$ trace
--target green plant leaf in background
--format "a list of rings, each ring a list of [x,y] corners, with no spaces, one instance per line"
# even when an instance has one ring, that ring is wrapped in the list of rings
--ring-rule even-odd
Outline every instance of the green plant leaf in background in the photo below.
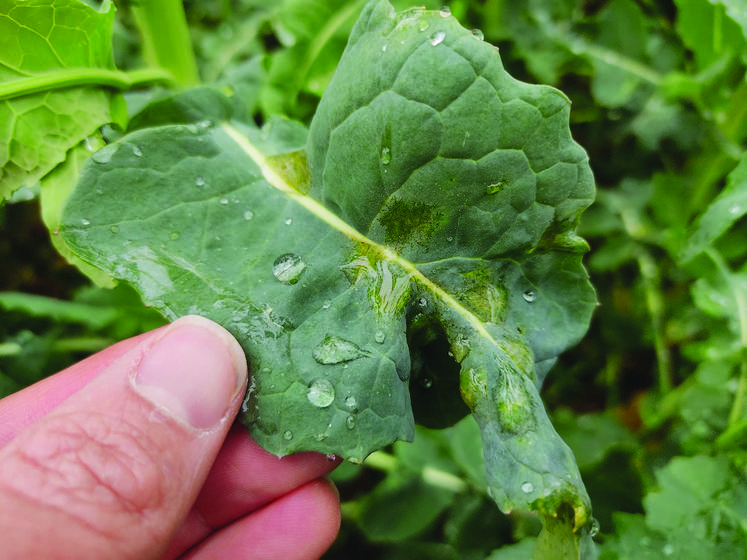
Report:
[[[205,121],[137,130],[93,155],[63,213],[62,234],[81,259],[135,285],[146,301],[170,318],[195,312],[217,320],[237,336],[247,352],[254,374],[243,417],[257,443],[279,455],[309,449],[357,460],[397,439],[412,439],[414,424],[408,385],[426,346],[435,342],[449,347],[453,374],[460,377],[461,394],[481,427],[490,492],[502,509],[529,508],[554,517],[561,509],[574,530],[590,518],[590,505],[572,455],[552,427],[537,391],[557,355],[585,334],[596,299],[580,260],[588,246],[575,234],[580,212],[592,201],[594,189],[586,154],[569,136],[569,101],[556,89],[517,82],[504,71],[497,51],[444,12],[415,9],[397,15],[386,0],[368,3],[353,31],[347,48],[313,120],[304,152],[302,128],[287,120],[273,120],[261,130],[235,122]]]
[[[78,85],[88,69],[113,69],[112,42],[112,27],[115,10],[113,4],[105,1],[100,11],[77,0],[31,0],[21,4],[7,1],[0,2],[0,201],[23,185],[32,186],[44,175],[65,159],[67,151],[98,130],[102,125],[111,121],[111,93],[99,87]]]

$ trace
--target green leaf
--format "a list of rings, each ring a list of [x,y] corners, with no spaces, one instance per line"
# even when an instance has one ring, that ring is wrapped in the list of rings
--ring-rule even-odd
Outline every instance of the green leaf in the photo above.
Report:
[[[53,72],[59,71],[59,82],[63,82],[65,72],[91,68],[112,69],[111,35],[115,9],[112,3],[104,2],[100,11],[78,0],[32,0],[24,2],[4,2],[0,7],[0,198],[5,198],[22,185],[31,185],[65,159],[67,151],[95,132],[100,126],[111,121],[110,109],[111,93],[101,88],[82,86],[37,93],[29,85],[27,94],[23,94],[26,83],[32,82],[35,77],[46,77],[53,81]],[[8,96],[2,94],[5,89],[20,87],[19,93]]]
[[[21,311],[30,316],[47,317],[56,321],[67,323],[76,323],[83,324],[93,329],[99,329],[111,323],[118,315],[117,310],[113,308],[95,306],[36,295],[17,292],[0,292],[0,308],[10,311]]]
[[[411,439],[415,425],[410,400],[411,365],[433,339],[448,344],[462,396],[481,427],[490,489],[502,509],[532,508],[552,517],[561,506],[574,509],[577,528],[589,517],[589,503],[571,453],[552,428],[538,393],[540,382],[558,355],[586,332],[596,298],[580,260],[587,244],[575,234],[580,212],[592,201],[594,189],[586,154],[569,136],[569,101],[555,89],[516,82],[503,69],[497,50],[440,13],[415,9],[396,15],[386,0],[369,3],[353,31],[347,49],[314,117],[305,150],[299,150],[299,125],[277,118],[260,130],[237,122],[205,122],[149,128],[134,132],[94,154],[64,211],[63,237],[82,259],[137,287],[145,301],[171,318],[198,312],[226,326],[243,343],[254,373],[242,416],[255,440],[278,456],[308,449],[358,460],[397,439]],[[457,392],[455,384],[433,385],[433,399],[441,399],[440,391]]]
[[[727,56],[734,56],[744,49],[744,30],[740,28],[734,20],[726,16],[727,10],[723,5],[732,3],[706,0],[675,0],[677,7],[677,29],[686,46],[694,52],[698,69],[702,70],[712,65],[720,58]],[[735,14],[739,11],[735,6],[730,6],[729,12]],[[742,14],[741,19],[744,24],[745,19]]]
[[[747,213],[747,155],[743,155],[736,168],[728,175],[726,187],[699,218],[692,233],[685,246],[680,257],[681,262],[687,262],[705,250],[735,223]]]

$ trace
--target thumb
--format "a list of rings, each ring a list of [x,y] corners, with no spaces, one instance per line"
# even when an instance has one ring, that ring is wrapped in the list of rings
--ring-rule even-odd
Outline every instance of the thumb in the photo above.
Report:
[[[151,333],[111,364],[92,381],[14,439],[0,451],[0,525],[3,529],[3,558],[159,558],[193,504],[240,405],[247,379],[246,361],[240,346],[228,332],[205,318],[189,316]]]

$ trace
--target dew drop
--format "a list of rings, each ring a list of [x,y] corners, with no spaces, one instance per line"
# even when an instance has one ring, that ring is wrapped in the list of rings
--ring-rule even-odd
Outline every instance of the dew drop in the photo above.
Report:
[[[387,47],[386,43],[385,45],[382,45],[382,52],[386,52],[387,48]]]
[[[596,518],[592,518],[591,526],[589,530],[589,536],[593,538],[595,536],[599,533],[600,527],[598,520]]]
[[[382,331],[377,331],[374,336],[375,343],[376,342],[380,344],[384,343],[384,342],[386,338],[386,334]]]
[[[335,398],[335,390],[331,383],[325,379],[320,379],[313,382],[309,387],[307,395],[308,400],[315,406],[321,408],[325,408],[331,405]]]
[[[420,297],[417,301],[417,303],[419,307],[423,308],[427,307],[428,303],[428,300],[424,297]]]
[[[333,462],[337,461],[337,456],[334,454],[328,454],[326,457],[329,462]]]
[[[452,242],[454,241],[454,237],[452,236],[448,236],[447,239],[448,242]]]
[[[732,206],[731,206],[729,210],[729,211],[732,215],[736,215],[742,212],[742,209],[740,205],[736,204]]]
[[[248,221],[253,219],[254,215],[254,213],[250,210],[246,210],[243,215],[245,220]]]
[[[278,257],[273,264],[272,272],[276,279],[285,284],[293,285],[297,283],[299,278],[306,268],[306,264],[299,255],[288,253]]]
[[[429,389],[431,388],[433,384],[433,380],[429,377],[423,377],[421,380],[421,384],[425,389]]]
[[[292,218],[289,218],[284,221],[284,222],[286,226],[290,226],[292,223]]]
[[[110,227],[110,231],[113,233],[117,233],[119,230],[119,226],[115,225],[113,225]]]
[[[432,46],[436,46],[442,43],[446,37],[446,33],[443,31],[438,31],[433,34],[430,39],[430,43]]]
[[[332,304],[331,300],[325,300],[322,305],[322,308],[325,309],[325,310],[330,308]]]
[[[345,404],[347,408],[351,410],[355,410],[357,406],[357,402],[354,396],[347,396],[345,399]]]
[[[90,221],[86,219],[82,219],[81,222],[83,226],[87,226],[90,225],[91,222]]]
[[[195,179],[195,185],[198,186],[204,186],[205,184],[205,180],[203,176],[196,176]]]
[[[173,231],[175,232],[171,232],[169,236],[171,240],[177,240],[180,236],[179,232]]]
[[[354,343],[340,337],[327,335],[321,343],[315,347],[312,353],[314,360],[323,365],[332,365],[352,361],[369,355]]]
[[[419,31],[424,31],[428,29],[429,27],[429,23],[426,21],[421,21],[418,26]]]
[[[138,146],[134,145],[132,149],[133,153],[136,157],[140,157],[143,155],[142,151]]]
[[[472,36],[479,40],[484,40],[484,33],[479,29],[476,28],[471,30],[471,32]]]
[[[531,303],[535,301],[536,299],[536,294],[535,292],[531,290],[526,290],[522,295],[523,299],[527,302]]]
[[[452,15],[450,7],[447,5],[442,7],[439,11],[439,12],[442,17],[448,17]]]
[[[355,428],[356,422],[354,416],[350,415],[346,418],[346,425],[349,430],[351,430]]]
[[[390,148],[386,146],[382,148],[381,153],[381,163],[385,165],[388,165],[391,161],[391,150]]]
[[[521,488],[522,492],[527,493],[531,493],[534,489],[534,488],[533,484],[529,482],[526,482],[521,485]]]
[[[497,194],[499,192],[503,189],[505,185],[505,181],[502,180],[495,183],[491,184],[486,187],[486,193],[489,195]]]
[[[283,433],[283,437],[285,440],[289,440],[293,439],[293,435],[292,431],[288,430],[287,430]]]
[[[221,198],[219,202],[221,203],[219,204],[225,205],[229,202],[227,198]]]

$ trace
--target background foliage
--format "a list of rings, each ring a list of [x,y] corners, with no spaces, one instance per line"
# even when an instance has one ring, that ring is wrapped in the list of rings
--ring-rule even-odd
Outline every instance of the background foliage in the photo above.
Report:
[[[562,0],[457,0],[449,8],[464,25],[480,29],[486,40],[498,46],[506,68],[518,79],[557,86],[572,99],[571,124],[574,138],[588,150],[599,190],[597,203],[584,213],[580,231],[593,247],[587,261],[600,301],[590,332],[580,345],[564,355],[548,376],[543,394],[558,431],[574,450],[601,529],[595,538],[602,558],[740,558],[747,552],[747,219],[747,159],[744,148],[747,131],[747,12],[741,0]],[[343,501],[344,525],[339,539],[326,557],[507,559],[529,557],[540,523],[533,516],[517,512],[503,516],[486,494],[478,431],[469,417],[446,431],[418,429],[416,440],[375,454],[362,466],[342,465],[334,475]],[[35,185],[27,182],[0,211],[0,394],[10,393],[112,342],[160,324],[161,320],[122,285],[114,290],[97,289],[58,256],[41,221]],[[338,0],[197,0],[185,4],[199,72],[203,81],[232,85],[238,109],[261,124],[277,113],[308,122],[332,73],[363,2]],[[113,56],[117,68],[135,71],[148,64],[148,52],[141,49],[132,7],[122,4],[117,12]],[[134,89],[124,95],[130,114],[151,94]],[[115,122],[120,108],[116,99],[97,104]],[[395,1],[398,10],[410,2]],[[116,136],[116,126],[103,132]]]

